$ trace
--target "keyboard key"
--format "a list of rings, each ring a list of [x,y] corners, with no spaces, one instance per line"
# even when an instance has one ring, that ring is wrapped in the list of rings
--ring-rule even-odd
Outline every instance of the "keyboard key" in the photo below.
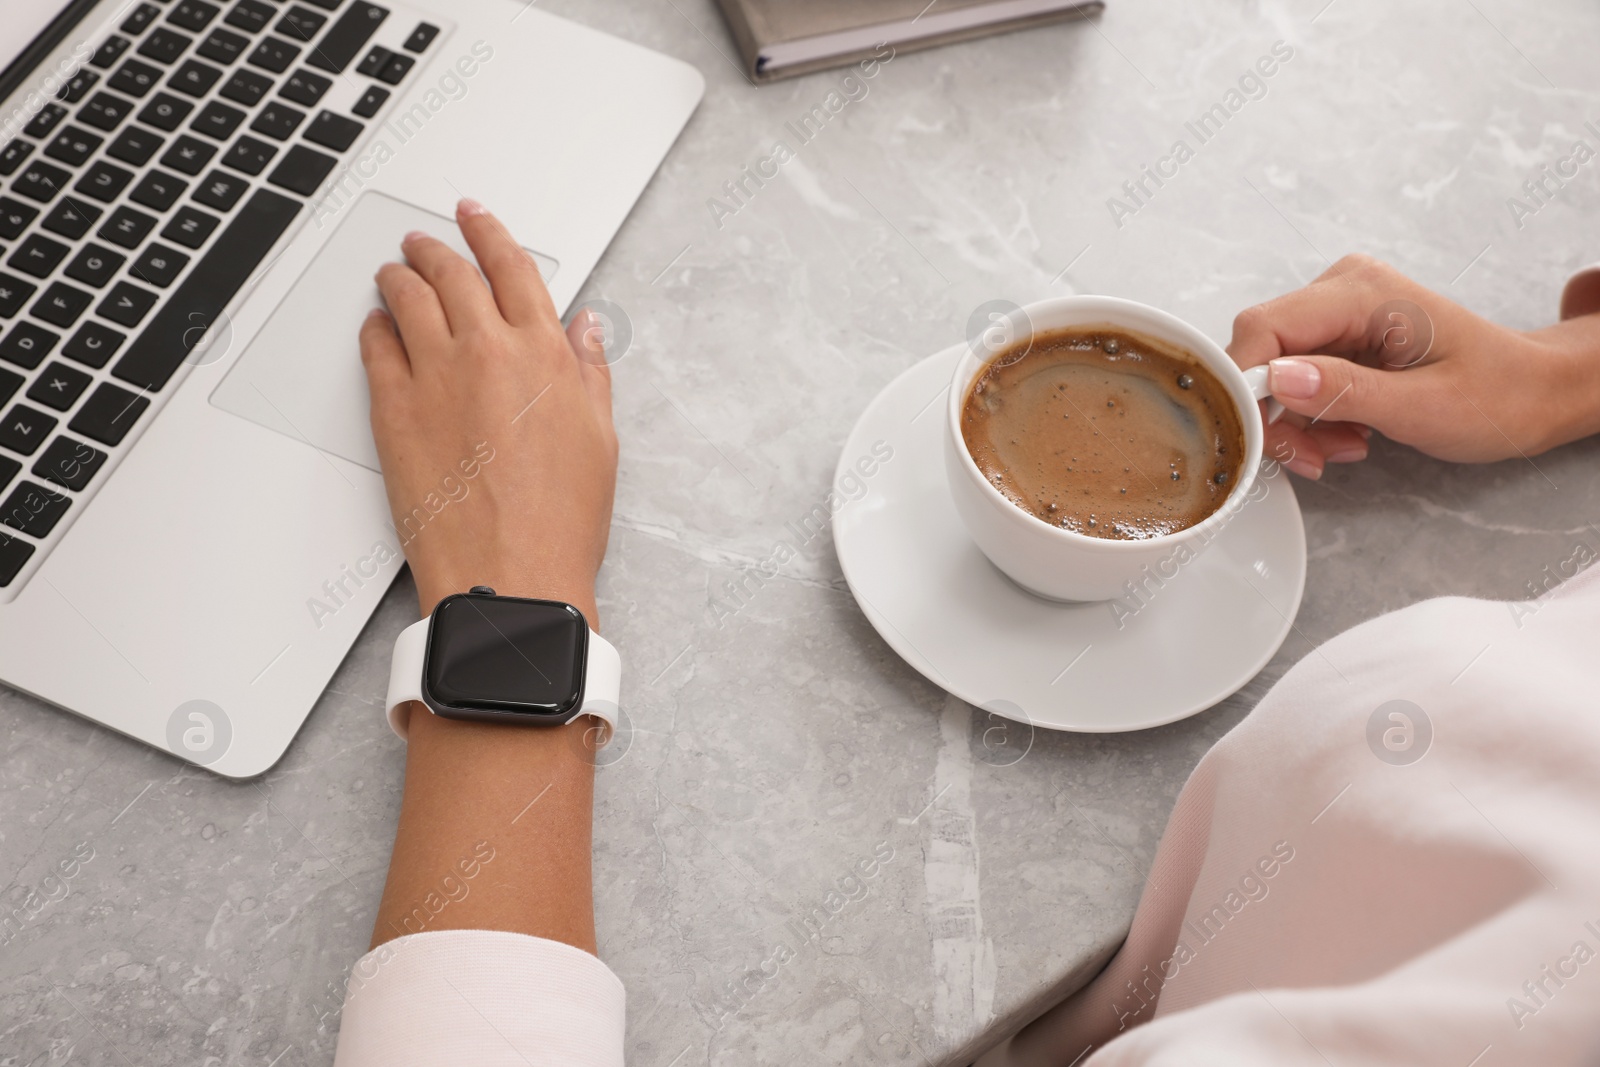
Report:
[[[178,251],[158,243],[152,243],[130,269],[130,275],[149,284],[162,288],[168,288],[189,262],[189,257]]]
[[[144,165],[164,143],[164,139],[158,135],[135,126],[128,128],[116,137],[106,151],[108,155],[133,165]]]
[[[101,78],[93,71],[81,68],[62,88],[57,94],[57,99],[69,104],[78,103]]]
[[[194,105],[188,101],[161,91],[139,113],[138,120],[164,131],[174,131],[193,110]]]
[[[186,205],[178,210],[174,217],[162,231],[161,236],[191,249],[200,247],[221,221],[216,217]]]
[[[304,196],[311,196],[337,164],[336,159],[300,145],[294,145],[268,177],[269,182]]]
[[[18,138],[10,141],[0,153],[0,176],[6,176],[14,173],[33,151],[35,146],[30,142]]]
[[[64,328],[72,325],[88,307],[93,299],[91,294],[60,282],[55,282],[48,287],[41,298],[30,310],[34,316],[47,322]]]
[[[68,125],[45,147],[45,154],[71,166],[79,166],[86,162],[103,142],[103,138],[75,126]]]
[[[101,216],[102,210],[87,201],[67,195],[47,215],[41,224],[45,229],[72,240],[82,238]]]
[[[389,13],[388,9],[359,0],[334,23],[308,58],[307,63],[316,68],[333,73],[342,73],[366,44]]]
[[[241,137],[225,154],[222,160],[223,165],[250,175],[258,175],[278,152],[275,146],[249,137]]]
[[[82,248],[65,270],[66,276],[95,288],[103,288],[115,275],[126,260],[123,255],[105,247],[91,242]]]
[[[26,380],[19,374],[0,367],[0,405],[7,403],[17,392]],[[9,479],[0,472],[0,488],[8,483]],[[12,471],[12,477],[17,472]]]
[[[302,68],[289,77],[279,89],[279,95],[291,101],[307,106],[314,106],[332,85],[331,79]]]
[[[97,92],[79,111],[78,116],[81,121],[100,130],[109,131],[116,128],[133,110],[133,103],[105,92]]]
[[[9,586],[15,579],[35,551],[34,545],[4,534],[0,534],[0,589]],[[18,472],[12,472],[8,475],[4,469],[0,469],[0,489]],[[0,461],[0,465],[6,464],[21,467],[9,461]]]
[[[310,42],[328,21],[326,16],[298,5],[290,8],[274,27],[276,33],[304,42]]]
[[[42,108],[24,128],[23,132],[27,135],[41,140],[49,136],[67,115],[67,109],[52,103]]]
[[[73,188],[77,191],[106,203],[113,201],[127,185],[133,176],[132,172],[101,160],[88,169]]]
[[[108,383],[103,383],[98,386],[69,424],[69,429],[100,443],[114,447],[119,444],[149,405],[147,398]]]
[[[246,113],[240,110],[216,101],[208,102],[191,124],[192,129],[219,140],[226,140],[231,136],[246,117]]]
[[[27,226],[38,214],[38,210],[19,201],[6,197],[0,196],[0,238],[13,239],[19,238]]]
[[[153,229],[157,222],[155,218],[125,206],[118,208],[104,226],[97,232],[97,236],[121,247],[130,249],[138,247]]]
[[[275,73],[280,73],[288,69],[299,55],[301,49],[278,38],[268,37],[262,39],[247,59],[247,63]]]
[[[96,309],[96,314],[117,324],[132,327],[138,325],[158,300],[158,295],[125,282],[118,282]]]
[[[313,5],[329,11],[335,11],[341,4],[342,0],[307,0]]]
[[[92,381],[92,376],[58,361],[50,364],[35,381],[27,394],[28,398],[56,411],[67,411]]]
[[[107,86],[140,99],[159,83],[162,73],[161,69],[134,59],[128,59],[109,80]]]
[[[170,65],[177,60],[193,41],[192,37],[164,28],[156,29],[137,49],[139,54],[166,65]]]
[[[175,89],[193,97],[203,97],[220,78],[223,72],[218,68],[189,58],[177,69],[169,80],[169,84]]]
[[[235,62],[243,56],[249,47],[250,43],[248,38],[224,29],[218,28],[212,32],[197,50],[197,54],[204,58],[226,65]]]
[[[58,423],[52,416],[22,404],[16,404],[0,422],[0,444],[24,456],[31,455],[40,448]]]
[[[43,538],[50,533],[69,507],[71,499],[24,479],[0,507],[0,522],[35,538]]]
[[[307,141],[341,152],[347,150],[359,137],[365,128],[362,124],[330,111],[325,110],[320,112],[304,136]]]
[[[27,321],[19,323],[10,331],[0,338],[0,359],[29,370],[38,366],[59,341],[59,335]]]
[[[131,36],[138,36],[154,22],[159,15],[159,9],[148,3],[140,3],[121,25],[120,29]]]
[[[405,42],[403,47],[407,50],[414,53],[421,53],[430,45],[440,32],[440,28],[428,22],[424,22],[419,24]]]
[[[362,118],[373,118],[390,96],[390,91],[380,86],[369,86],[361,98],[352,108],[353,113]]]
[[[275,15],[274,8],[260,0],[239,0],[238,4],[229,12],[225,19],[226,23],[251,33],[256,33],[265,28]]]
[[[306,117],[304,112],[281,103],[273,102],[264,106],[250,126],[251,130],[281,141],[287,139]]]
[[[68,253],[69,247],[38,234],[32,234],[13,253],[8,261],[9,266],[37,278],[46,278]]]
[[[0,272],[0,318],[13,318],[36,290],[36,286],[20,278]]]
[[[168,13],[167,22],[192,32],[199,32],[205,29],[220,12],[220,8],[203,0],[182,0]]]
[[[272,80],[251,70],[242,68],[236,71],[220,91],[221,96],[249,107],[260,102],[273,85]]]
[[[415,64],[415,59],[410,56],[393,54],[377,76],[382,81],[391,85],[398,85]]]
[[[56,436],[32,468],[32,473],[73,491],[80,491],[88,485],[108,457],[103,453],[86,444],[64,436]]]
[[[35,159],[19,176],[12,180],[11,191],[47,204],[62,191],[71,176],[70,172]]]
[[[193,193],[192,198],[200,204],[222,211],[228,211],[236,203],[248,187],[248,182],[217,170],[212,170]]]
[[[161,158],[162,165],[191,176],[199,173],[217,152],[216,146],[187,135],[182,135]]]
[[[261,188],[248,200],[153,318],[112,371],[118,378],[152,391],[165,385],[203,335],[195,326],[210,326],[300,212],[302,203]]]
[[[128,39],[118,36],[112,36],[100,45],[90,60],[91,64],[102,69],[109,69],[122,55],[129,48],[131,43]]]
[[[147,174],[134,188],[129,195],[129,199],[144,206],[163,212],[172,207],[187,189],[187,183],[173,175],[155,169]]]
[[[64,355],[84,365],[95,368],[103,367],[126,339],[123,334],[90,319],[79,329],[63,348]]]
[[[358,73],[372,77],[378,77],[382,72],[389,61],[393,57],[393,53],[380,46],[374,46],[363,59],[357,69]]]

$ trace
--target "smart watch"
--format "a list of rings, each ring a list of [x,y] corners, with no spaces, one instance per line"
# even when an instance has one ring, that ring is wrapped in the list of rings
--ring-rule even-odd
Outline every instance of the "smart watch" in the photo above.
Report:
[[[621,657],[611,644],[590,629],[582,613],[572,605],[557,601],[498,596],[487,586],[475,586],[469,593],[451,595],[440,601],[430,616],[404,629],[395,642],[387,700],[387,717],[394,731],[405,739],[408,718],[402,709],[409,701],[418,701],[440,717],[514,724],[562,725],[585,715],[595,715],[615,729],[620,691]]]

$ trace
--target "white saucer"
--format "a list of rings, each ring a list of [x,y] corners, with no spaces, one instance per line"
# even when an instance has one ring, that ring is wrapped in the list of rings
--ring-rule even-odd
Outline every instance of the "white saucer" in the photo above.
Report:
[[[1207,709],[1241,688],[1271,659],[1290,631],[1304,590],[1307,556],[1301,513],[1285,472],[1260,480],[1261,490],[1203,552],[1140,602],[1124,599],[1121,616],[1109,603],[1061,604],[1027,594],[992,566],[970,539],[949,497],[943,454],[944,399],[960,346],[925,359],[890,383],[866,408],[844,446],[834,485],[848,500],[833,516],[833,534],[844,575],[864,614],[888,644],[923,676],[964,701],[1035,726],[1081,732],[1124,732],[1166,724]],[[874,466],[873,445],[892,447],[893,457]]]

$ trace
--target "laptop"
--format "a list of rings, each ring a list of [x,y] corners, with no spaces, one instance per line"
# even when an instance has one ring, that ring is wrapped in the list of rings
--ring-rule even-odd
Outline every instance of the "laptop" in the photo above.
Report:
[[[8,0],[0,29],[0,656],[0,682],[229,777],[256,776],[279,760],[403,563],[368,426],[368,398],[355,337],[364,314],[380,301],[371,277],[410,229],[430,231],[465,252],[452,218],[459,197],[486,202],[537,261],[564,314],[700,100],[705,83],[691,66],[509,0]]]

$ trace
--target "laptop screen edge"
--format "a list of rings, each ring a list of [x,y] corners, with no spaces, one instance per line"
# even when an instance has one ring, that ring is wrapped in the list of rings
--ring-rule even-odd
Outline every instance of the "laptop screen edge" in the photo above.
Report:
[[[56,15],[11,62],[0,74],[0,101],[6,101],[31,79],[40,63],[67,38],[77,25],[99,4],[100,0],[69,0]],[[15,112],[4,116],[5,127],[0,132],[7,134],[16,133],[10,127],[17,116]]]

